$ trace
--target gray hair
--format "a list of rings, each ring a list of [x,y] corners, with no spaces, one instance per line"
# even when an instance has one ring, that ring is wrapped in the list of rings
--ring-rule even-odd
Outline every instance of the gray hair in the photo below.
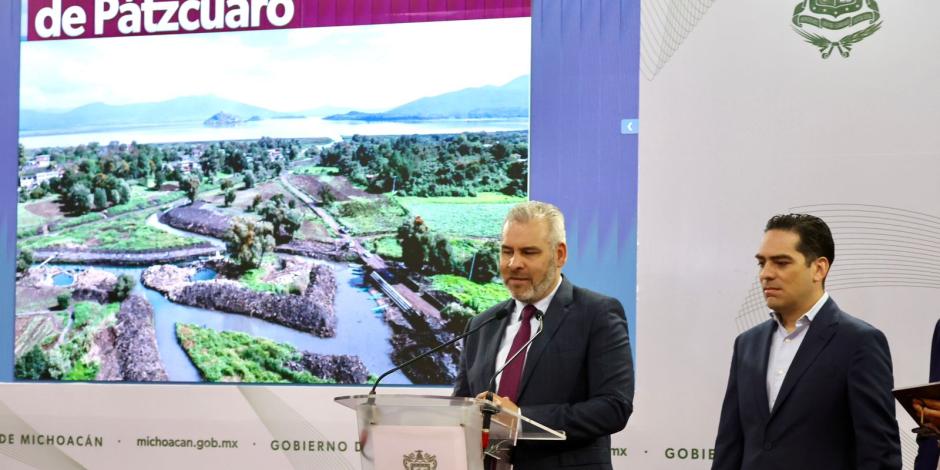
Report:
[[[554,247],[561,243],[566,243],[566,237],[564,217],[559,208],[549,203],[531,200],[516,205],[512,207],[506,216],[503,227],[511,222],[524,223],[539,220],[543,220],[547,223],[548,231],[548,237],[550,244]]]

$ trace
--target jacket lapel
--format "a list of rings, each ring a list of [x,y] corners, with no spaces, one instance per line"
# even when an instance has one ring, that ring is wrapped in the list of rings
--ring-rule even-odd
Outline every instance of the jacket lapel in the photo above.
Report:
[[[563,278],[561,284],[543,316],[543,329],[541,333],[531,344],[526,356],[523,374],[519,388],[519,398],[525,391],[526,386],[548,343],[556,333],[567,316],[568,309],[573,300],[573,286],[567,279]]]
[[[767,394],[767,373],[770,349],[773,335],[777,326],[776,321],[770,320],[765,323],[765,327],[761,332],[756,345],[756,350],[748,351],[744,351],[745,356],[753,354],[756,357],[760,357],[759,367],[757,367],[753,374],[750,374],[748,386],[754,391],[756,411],[761,418],[766,421],[770,414],[769,404],[769,398]]]
[[[839,320],[838,315],[839,309],[831,297],[824,305],[811,323],[804,339],[799,348],[785,377],[771,414],[772,419],[793,390],[796,384],[813,363],[835,333]]]

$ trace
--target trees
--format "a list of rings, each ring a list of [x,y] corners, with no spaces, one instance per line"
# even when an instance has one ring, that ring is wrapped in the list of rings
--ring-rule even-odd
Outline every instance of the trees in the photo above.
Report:
[[[262,203],[263,199],[261,194],[256,194],[252,200],[251,204],[248,208],[247,211],[249,212],[253,212],[257,210]]]
[[[453,273],[456,266],[453,251],[448,240],[440,235],[434,234],[429,238],[427,251],[428,255],[428,264],[433,272],[440,273]]]
[[[227,148],[225,151],[226,155],[224,159],[224,170],[229,170],[225,172],[238,173],[244,171],[249,165],[248,159],[241,150],[233,150],[229,152]]]
[[[320,204],[324,206],[328,206],[336,201],[336,197],[332,190],[328,186],[324,185],[319,188],[317,195],[320,200]]]
[[[34,261],[33,252],[28,249],[24,248],[20,249],[17,255],[16,268],[16,273],[23,273],[27,271]]]
[[[452,247],[447,239],[437,234],[433,234],[419,215],[411,223],[405,222],[399,227],[397,238],[402,248],[402,260],[408,268],[415,271],[419,271],[425,267],[435,273],[451,273],[455,271],[456,264]]]
[[[124,204],[130,201],[131,197],[131,189],[129,184],[124,180],[120,180],[117,186],[117,189],[119,197],[117,204]]]
[[[108,207],[108,202],[107,193],[104,188],[98,187],[100,188],[95,189],[93,199],[94,197],[94,205],[97,210],[103,210]]]
[[[220,189],[225,192],[233,188],[234,187],[234,183],[231,178],[223,179],[220,183]]]
[[[423,266],[427,257],[428,228],[424,223],[422,217],[418,216],[410,223],[406,221],[398,229],[397,238],[402,248],[402,259],[406,267],[414,271],[419,271]]]
[[[17,359],[15,365],[15,376],[17,379],[34,380],[41,380],[50,378],[49,373],[49,365],[45,354],[39,346],[37,345]]]
[[[527,137],[525,132],[506,132],[497,134],[471,133],[450,137],[433,136],[359,137],[331,145],[320,152],[320,164],[335,167],[353,183],[366,187],[370,193],[383,193],[394,189],[399,195],[414,196],[471,196],[481,192],[504,191],[508,194],[524,196],[527,189],[526,181],[528,162]]]
[[[162,186],[166,181],[166,177],[165,170],[161,167],[157,166],[154,170],[154,190],[160,190]]]
[[[284,202],[284,196],[280,194],[274,196],[267,202],[259,207],[258,212],[261,216],[263,220],[271,224],[275,241],[279,244],[287,243],[291,241],[295,233],[300,227],[302,223],[302,219],[299,213],[295,210],[290,209]]]
[[[498,243],[494,241],[489,241],[480,249],[467,261],[466,268],[469,278],[474,281],[480,283],[490,282],[499,275],[499,252],[500,248]]]
[[[235,201],[236,197],[236,195],[234,189],[229,189],[225,191],[224,196],[224,206],[227,207],[231,206],[231,204]],[[230,180],[226,180],[224,181],[228,181]]]
[[[127,274],[121,274],[118,278],[117,282],[110,292],[111,300],[120,302],[126,299],[135,286],[136,284],[135,278]]]
[[[89,212],[92,208],[94,203],[92,194],[86,185],[82,183],[76,183],[68,191],[65,198],[65,205],[67,209],[73,212],[77,215],[81,215]]]
[[[65,292],[57,295],[56,300],[57,298],[57,307],[59,310],[63,310],[67,309],[70,303],[71,299],[71,293]]]
[[[245,271],[259,267],[265,254],[274,248],[273,228],[269,222],[257,222],[247,219],[236,217],[233,221],[232,226],[226,236],[227,253],[232,262],[240,269]]]
[[[521,159],[511,163],[507,169],[507,175],[510,181],[508,185],[500,191],[511,196],[524,196],[527,192],[528,166],[528,161]]]
[[[200,180],[196,176],[192,176],[188,178],[183,178],[180,182],[180,189],[186,192],[187,197],[189,198],[191,203],[195,202],[200,184]]]
[[[256,179],[254,173],[250,171],[244,173],[243,179],[244,187],[245,189],[249,189],[254,187],[256,183]]]
[[[46,193],[46,190],[41,186],[35,188],[28,193],[29,199],[33,199],[35,200],[40,199],[44,197]]]

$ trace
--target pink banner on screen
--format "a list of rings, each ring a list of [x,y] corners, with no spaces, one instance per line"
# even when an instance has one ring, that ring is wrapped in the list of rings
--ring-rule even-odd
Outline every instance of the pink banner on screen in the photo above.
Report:
[[[531,15],[531,0],[28,0],[27,39],[31,41],[164,34],[174,34],[378,24],[496,18],[524,17]]]

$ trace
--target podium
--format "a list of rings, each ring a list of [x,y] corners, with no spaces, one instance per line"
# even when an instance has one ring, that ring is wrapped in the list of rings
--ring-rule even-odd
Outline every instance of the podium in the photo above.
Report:
[[[497,469],[511,469],[509,459],[513,448],[519,440],[565,440],[565,432],[553,430],[523,416],[498,409],[492,402],[470,398],[406,395],[357,395],[336,397],[336,402],[357,412],[362,470],[432,470],[437,469],[484,470],[483,459],[485,453],[495,459]],[[483,413],[485,409],[494,410],[490,428],[489,444],[485,452],[482,446]]]

